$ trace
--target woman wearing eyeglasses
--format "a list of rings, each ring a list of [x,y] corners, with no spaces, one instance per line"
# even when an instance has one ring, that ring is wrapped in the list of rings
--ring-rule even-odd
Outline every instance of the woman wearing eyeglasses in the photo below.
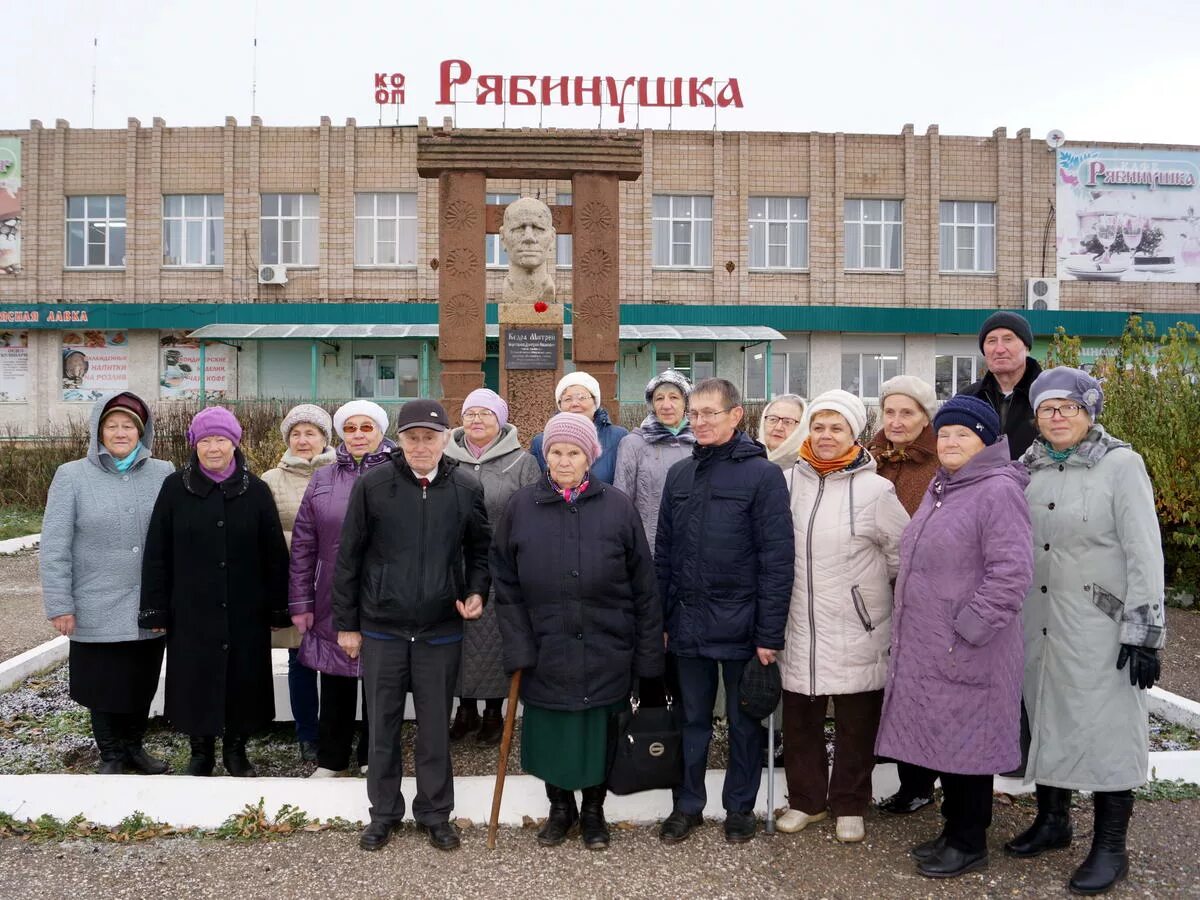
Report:
[[[590,471],[590,478],[610,484],[614,482],[619,443],[629,433],[627,429],[612,422],[607,411],[601,404],[601,392],[598,380],[586,372],[573,372],[565,375],[558,383],[555,390],[555,399],[559,411],[581,414],[593,420],[603,452]],[[539,433],[533,437],[529,451],[543,471],[547,468],[544,456],[543,435]]]
[[[1039,435],[1021,459],[1032,475],[1026,491],[1033,523],[1034,579],[1023,608],[1025,644],[1024,695],[1032,735],[1025,780],[1036,782],[1038,813],[1031,827],[1004,846],[1010,856],[1031,857],[1072,844],[1070,809],[1072,790],[1093,791],[1094,827],[1090,852],[1068,883],[1072,893],[1101,894],[1128,874],[1126,836],[1133,805],[1132,789],[1145,783],[1148,767],[1148,718],[1145,692],[1159,676],[1158,651],[1165,641],[1164,566],[1152,487],[1142,457],[1096,422],[1104,404],[1100,382],[1078,369],[1060,367],[1043,372],[1029,389]]]
[[[794,465],[799,456],[799,451],[808,433],[804,413],[808,402],[797,394],[783,394],[775,398],[765,406],[759,423],[758,438],[768,451],[768,459],[786,470]]]
[[[289,576],[289,614],[303,638],[299,650],[300,663],[320,673],[320,698],[318,724],[318,767],[311,777],[330,777],[347,768],[354,735],[361,669],[359,659],[350,659],[337,644],[337,631],[332,622],[332,583],[343,523],[353,485],[366,471],[387,461],[397,445],[383,436],[389,419],[384,409],[371,401],[355,400],[341,406],[333,416],[333,427],[343,442],[337,447],[334,462],[314,472],[295,518],[292,536]],[[360,768],[366,765],[368,742],[364,705],[363,732],[358,743],[357,760]]]
[[[542,477],[536,460],[521,448],[517,427],[508,422],[509,407],[506,401],[490,389],[478,389],[467,395],[462,408],[463,426],[453,430],[444,454],[478,477],[484,489],[484,500],[489,522],[497,522],[509,499],[519,488],[539,481]],[[494,605],[489,599],[480,618],[465,622],[458,692],[460,702],[449,732],[452,740],[460,740],[473,731],[479,744],[498,745],[503,731],[502,706],[509,682],[503,670],[502,645]],[[485,709],[481,719],[478,708],[478,699],[484,699]]]

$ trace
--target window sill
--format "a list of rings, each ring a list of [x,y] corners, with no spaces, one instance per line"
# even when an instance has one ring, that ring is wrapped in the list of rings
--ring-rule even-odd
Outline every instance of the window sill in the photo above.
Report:
[[[119,273],[125,272],[127,267],[123,266],[63,266],[63,272],[81,272],[96,273],[100,272]]]
[[[938,270],[938,276],[956,276],[979,277],[995,277],[998,273],[994,270]]]
[[[315,264],[304,265],[285,263],[273,263],[267,262],[257,264],[260,266],[280,266],[285,267],[288,273],[306,271],[315,271],[320,267]]]
[[[693,272],[712,273],[714,270],[712,266],[652,266],[652,272]]]
[[[752,274],[810,274],[810,268],[760,267],[748,267],[748,271]]]
[[[415,264],[389,265],[381,265],[355,264],[353,267],[354,271],[416,271],[419,265]]]
[[[186,265],[169,265],[165,264],[161,266],[161,270],[165,272],[185,272],[200,271],[219,272],[224,271],[224,265],[196,265],[192,266]]]
[[[844,269],[844,274],[864,275],[904,275],[904,269]]]

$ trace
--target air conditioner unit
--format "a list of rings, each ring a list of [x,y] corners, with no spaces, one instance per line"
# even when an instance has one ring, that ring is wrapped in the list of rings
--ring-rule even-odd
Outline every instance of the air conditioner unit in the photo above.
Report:
[[[1059,283],[1057,279],[1051,278],[1028,278],[1026,282],[1026,310],[1059,310]]]
[[[258,268],[258,282],[261,284],[286,284],[288,280],[287,275],[287,267],[283,265],[274,264],[276,265],[260,265]]]

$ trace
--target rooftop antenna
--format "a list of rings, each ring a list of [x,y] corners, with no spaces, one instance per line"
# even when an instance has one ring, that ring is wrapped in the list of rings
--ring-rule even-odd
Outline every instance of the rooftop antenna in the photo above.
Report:
[[[95,129],[95,112],[97,81],[98,40],[95,35],[93,41],[93,60],[92,75],[91,98],[91,128]]]
[[[252,64],[252,116],[256,115],[257,70],[257,44],[258,4],[257,0],[255,0],[253,22],[253,41]]]

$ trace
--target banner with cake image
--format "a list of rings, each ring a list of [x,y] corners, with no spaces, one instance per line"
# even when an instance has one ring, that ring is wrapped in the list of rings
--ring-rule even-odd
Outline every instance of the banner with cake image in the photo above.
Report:
[[[125,331],[63,331],[61,352],[62,396],[63,401],[92,401],[108,394],[129,389],[129,359],[128,336]]]
[[[1200,283],[1200,152],[1104,148],[1059,148],[1056,159],[1057,277],[1069,280]]]
[[[202,368],[204,395],[210,402],[228,399],[233,378],[231,371],[234,361],[235,349],[224,343],[205,342],[203,368],[201,364],[200,342],[177,332],[162,332],[160,339],[160,398],[166,400],[195,400],[200,398]]]

